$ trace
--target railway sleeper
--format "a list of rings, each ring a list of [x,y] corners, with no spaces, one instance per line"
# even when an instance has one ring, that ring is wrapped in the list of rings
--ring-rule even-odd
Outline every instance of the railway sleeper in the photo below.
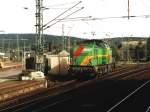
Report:
[[[24,87],[13,89],[11,92],[11,90],[0,94],[0,102],[2,102],[8,99],[21,95],[26,94],[33,91],[38,89],[41,88],[45,88],[45,84],[44,83],[38,84],[36,82],[36,84]]]
[[[95,69],[95,70],[98,76],[98,77],[102,77],[101,76],[106,74],[115,70],[115,64],[107,64],[105,65],[96,66]]]

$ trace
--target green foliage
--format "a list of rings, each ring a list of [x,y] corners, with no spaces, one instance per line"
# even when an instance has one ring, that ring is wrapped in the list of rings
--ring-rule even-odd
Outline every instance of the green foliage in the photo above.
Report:
[[[36,49],[36,35],[34,34],[0,34],[0,48],[4,47],[6,49],[8,48],[15,49],[18,47],[17,41],[19,44],[19,47],[23,49],[24,47],[27,48]],[[80,41],[81,39],[74,37],[65,37],[65,39],[62,38],[62,36],[48,35],[44,34],[46,35],[43,35],[44,42],[46,43],[50,43],[52,47],[53,48],[57,48],[61,49],[63,48],[62,46],[64,42],[64,40],[69,40],[70,38],[71,45],[76,41]],[[18,42],[17,40],[17,35],[18,36]]]
[[[115,60],[119,60],[119,55],[117,51],[117,46],[114,44],[111,45],[112,51],[112,57],[115,57]]]
[[[147,40],[147,57],[149,61],[150,59],[150,36]]]
[[[4,51],[10,51],[7,49],[11,48],[12,49],[10,50],[15,49],[18,47],[17,40],[17,35],[18,35],[18,41],[20,50],[25,48],[28,49],[36,50],[36,35],[34,34],[4,34],[0,34],[0,51],[2,51],[2,47]],[[49,51],[54,50],[55,50],[56,53],[63,49],[65,47],[64,44],[64,43],[68,45],[68,40],[70,40],[70,47],[71,47],[79,42],[84,40],[84,39],[73,37],[68,37],[62,38],[62,36],[50,35],[44,34],[44,43],[47,43],[48,49]],[[113,55],[114,58],[115,56],[116,60],[119,59],[119,55],[117,51],[118,49],[122,47],[121,44],[122,41],[127,41],[136,40],[141,41],[146,39],[147,38],[137,37],[130,37],[126,38],[118,37],[117,38],[103,39],[111,46]],[[147,41],[147,55],[150,61],[150,38],[148,38]]]

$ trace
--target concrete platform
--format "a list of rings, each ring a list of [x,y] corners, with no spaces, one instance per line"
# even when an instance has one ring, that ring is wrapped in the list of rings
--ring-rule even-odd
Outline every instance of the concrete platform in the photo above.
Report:
[[[15,80],[19,80],[19,74],[23,71],[20,69],[8,69],[4,71],[0,71],[0,82],[10,81]]]
[[[7,61],[5,62],[1,62],[0,65],[0,71],[5,71],[3,70],[11,69],[22,68],[22,63],[20,62],[15,62]]]
[[[16,62],[6,61],[5,62],[1,62],[0,75],[0,82],[2,82],[14,80],[18,80],[18,76],[22,71],[22,64],[20,62]]]

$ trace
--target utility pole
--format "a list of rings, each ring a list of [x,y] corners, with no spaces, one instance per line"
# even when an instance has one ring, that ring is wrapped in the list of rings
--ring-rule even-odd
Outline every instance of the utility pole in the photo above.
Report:
[[[64,29],[64,24],[62,24],[62,33],[63,43],[62,47],[63,45],[63,50],[65,50],[65,42]]]
[[[36,20],[36,49],[37,47],[36,52],[36,70],[41,71],[43,70],[43,65],[42,67],[43,63],[43,0],[36,0],[36,14],[35,12]]]
[[[5,38],[3,36],[2,41],[2,51],[4,54],[5,50],[4,52],[5,42]]]
[[[3,37],[1,43],[1,52],[4,52],[4,41],[5,37],[4,39],[5,33],[5,31],[4,30],[0,30],[0,32],[2,32],[4,36]]]
[[[72,37],[68,36],[68,39],[66,43],[67,43],[66,46],[67,44],[67,48],[66,51],[67,49],[70,54],[70,50],[71,42],[70,44],[71,38]],[[69,34],[73,28],[74,26],[74,25],[71,27],[67,27],[71,29],[69,30],[67,35],[69,35]]]
[[[130,19],[130,0],[128,0],[128,19]]]
[[[10,41],[9,39],[8,47],[9,57],[9,61],[10,59]]]
[[[147,39],[145,39],[145,61],[147,61]]]
[[[17,60],[20,61],[20,53],[19,42],[19,38],[17,33],[17,52],[18,50],[17,55]]]

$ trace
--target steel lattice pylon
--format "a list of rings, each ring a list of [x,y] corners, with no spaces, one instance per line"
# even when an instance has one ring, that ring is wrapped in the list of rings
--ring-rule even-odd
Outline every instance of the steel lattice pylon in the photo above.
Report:
[[[43,71],[43,0],[36,0],[36,14],[35,12],[36,20],[36,70],[41,71]]]
[[[43,52],[43,0],[36,0],[36,15],[35,13],[36,17],[36,39],[37,51],[36,49],[37,54],[42,54]]]

